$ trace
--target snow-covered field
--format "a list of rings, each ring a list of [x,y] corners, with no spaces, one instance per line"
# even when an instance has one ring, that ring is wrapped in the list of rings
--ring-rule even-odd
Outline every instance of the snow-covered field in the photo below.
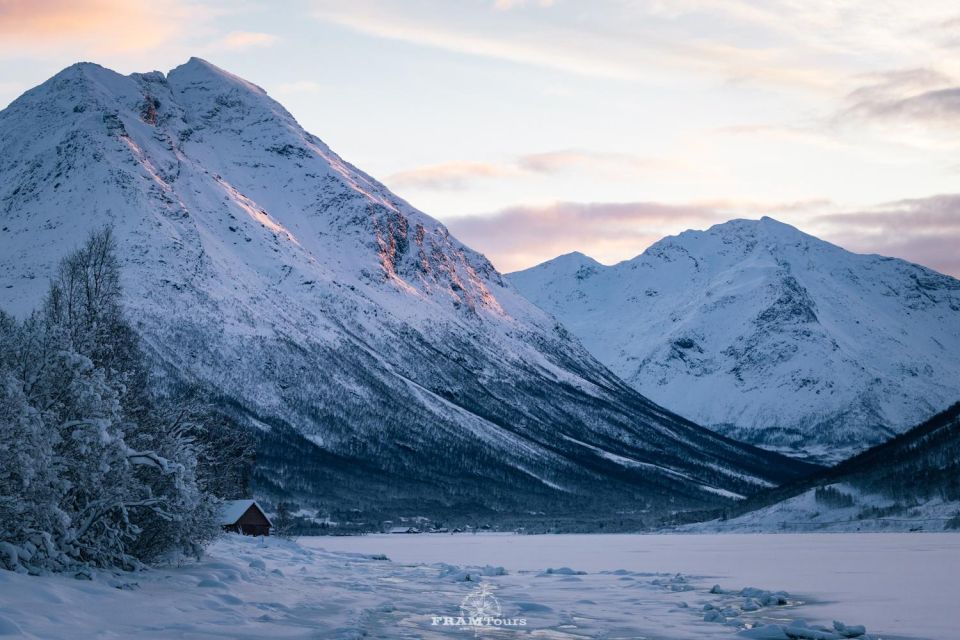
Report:
[[[305,538],[296,543],[229,536],[216,544],[202,562],[171,569],[115,576],[98,574],[90,581],[61,577],[31,577],[0,571],[0,636],[39,638],[400,638],[479,637],[606,638],[787,638],[780,626],[810,638],[844,637],[814,634],[813,625],[832,627],[832,620],[866,626],[871,638],[956,638],[960,617],[955,604],[955,581],[960,569],[960,536],[948,534],[670,535],[608,535],[531,536],[461,535],[385,535],[343,538]],[[493,617],[519,625],[478,629],[443,625],[443,616],[456,620],[465,597],[475,593],[480,582],[489,583],[500,612]],[[761,634],[744,628],[776,623]],[[806,619],[806,631],[793,621]]]

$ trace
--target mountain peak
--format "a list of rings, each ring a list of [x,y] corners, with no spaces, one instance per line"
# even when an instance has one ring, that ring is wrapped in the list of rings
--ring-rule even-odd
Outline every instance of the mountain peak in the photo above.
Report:
[[[701,233],[731,235],[743,235],[764,236],[770,238],[803,237],[817,239],[803,232],[798,228],[768,216],[763,216],[758,219],[738,218],[711,226],[705,232],[689,231],[684,233]]]
[[[775,232],[796,234],[808,236],[797,227],[765,215],[757,219],[736,219],[729,222],[738,223],[745,226],[751,226],[769,232],[773,231]]]
[[[608,268],[589,256],[578,251],[571,251],[535,266],[510,274],[511,278],[515,276],[522,278],[537,278],[537,274],[547,274],[551,277],[574,277],[579,280],[583,280],[602,270]]]
[[[86,75],[90,72],[113,72],[96,63],[88,61],[79,61],[66,67],[54,75],[51,79],[67,77],[71,77],[79,75]]]
[[[575,266],[603,266],[597,260],[579,251],[573,251],[559,256],[550,261],[548,261],[558,265]]]
[[[795,227],[767,216],[756,219],[739,218],[716,224],[704,230],[687,230],[672,236],[667,236],[648,247],[642,254],[624,263],[633,267],[652,259],[674,261],[683,256],[698,256],[705,258],[716,253],[727,254],[734,248],[738,254],[748,254],[758,250],[770,254],[782,254],[783,247],[817,247],[822,250],[845,251],[838,247],[804,232]],[[685,264],[690,261],[680,261]]]
[[[173,84],[178,84],[183,86],[221,84],[231,88],[247,90],[265,96],[266,92],[260,87],[215,65],[204,59],[193,56],[187,62],[171,70],[168,75],[168,80]]]
[[[32,91],[45,87],[57,89],[76,84],[98,84],[108,86],[118,80],[122,80],[125,77],[112,70],[92,62],[81,61],[68,66],[53,76],[49,80]]]

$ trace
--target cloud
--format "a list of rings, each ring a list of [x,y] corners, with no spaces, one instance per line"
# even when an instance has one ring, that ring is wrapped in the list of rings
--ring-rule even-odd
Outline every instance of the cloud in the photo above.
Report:
[[[960,232],[960,194],[945,194],[924,198],[898,200],[862,210],[843,211],[818,215],[810,219],[809,224],[826,238],[851,250],[897,257],[928,266],[940,272],[960,277],[960,253],[957,249]]]
[[[385,179],[386,183],[396,189],[453,190],[465,189],[474,181],[478,179],[509,176],[516,175],[517,171],[508,166],[479,162],[448,162],[437,164],[429,165],[395,173]]]
[[[769,215],[852,251],[892,256],[925,265],[956,277],[960,275],[960,253],[956,249],[960,228],[960,194],[896,201],[858,210],[842,210],[829,201],[820,199],[778,203],[718,200],[680,204],[650,202],[592,203],[561,202],[538,206],[514,206],[491,214],[460,217],[444,220],[451,231],[466,243],[485,253],[501,271],[507,272],[527,268],[566,253],[579,251],[608,264],[634,257],[663,237],[692,228],[703,228],[738,217],[753,218]]]
[[[0,4],[0,47],[6,54],[26,51],[48,53],[52,50],[69,50],[79,48],[86,53],[105,54],[136,52],[155,48],[178,36],[184,23],[196,17],[196,11],[176,0],[157,0],[153,2],[136,2],[128,0],[3,0]]]
[[[635,256],[671,229],[708,224],[723,219],[723,215],[709,206],[695,205],[671,205],[649,202],[617,203],[582,203],[562,202],[539,206],[516,206],[488,215],[453,218],[444,220],[450,230],[461,239],[486,254],[501,271],[512,271],[529,267],[562,254],[577,250],[587,253],[602,261],[612,262]]]
[[[647,159],[630,154],[577,150],[560,150],[548,152],[529,154],[519,157],[516,162],[519,167],[528,171],[540,173],[558,173],[571,170],[582,170],[610,176],[630,176],[653,169],[662,168],[668,163],[662,160]]]
[[[272,46],[278,41],[277,36],[271,34],[259,32],[239,31],[234,31],[227,34],[214,43],[212,48],[223,50],[240,50],[252,48]]]
[[[919,68],[897,70],[870,76],[873,81],[850,93],[847,99],[848,105],[839,115],[840,120],[854,118],[864,120],[895,121],[916,125],[945,125],[953,127],[960,124],[960,87],[951,77],[932,69]]]
[[[960,125],[960,87],[952,87],[944,89],[929,91],[901,99],[862,104],[856,108],[859,113],[875,118],[892,119],[900,119],[918,123],[946,124],[952,126]]]
[[[494,178],[509,178],[528,177],[532,175],[551,175],[577,171],[606,177],[627,179],[639,174],[672,166],[671,162],[642,158],[628,154],[576,150],[559,150],[521,155],[508,162],[498,163],[464,161],[434,164],[395,173],[385,179],[386,183],[397,189],[442,190],[461,190],[472,186],[476,181]]]
[[[733,2],[721,3],[740,7],[739,11],[722,11],[715,2],[676,13],[657,11],[661,3],[596,2],[592,12],[562,11],[559,3],[548,18],[536,18],[527,12],[518,13],[516,18],[494,20],[480,12],[472,14],[461,4],[421,0],[413,11],[405,4],[402,9],[381,0],[355,0],[347,4],[336,0],[317,0],[314,12],[317,19],[372,36],[477,56],[548,68],[588,76],[632,81],[671,77],[668,69],[681,69],[730,81],[770,83],[819,90],[838,87],[846,78],[833,64],[807,62],[813,57],[787,49],[766,33],[752,37],[736,25],[749,22],[752,28],[785,24],[797,16],[765,14],[763,20],[756,18],[748,3]],[[717,14],[730,24],[714,25],[701,14]],[[513,0],[503,3],[502,10],[529,4]],[[817,40],[818,47],[830,39]],[[794,35],[804,32],[797,26]]]

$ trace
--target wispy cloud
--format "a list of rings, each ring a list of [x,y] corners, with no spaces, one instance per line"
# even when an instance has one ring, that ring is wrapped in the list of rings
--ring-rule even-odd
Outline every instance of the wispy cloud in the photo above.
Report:
[[[629,154],[570,149],[521,155],[507,162],[498,163],[467,161],[457,161],[428,165],[394,173],[385,179],[386,183],[397,189],[442,190],[459,190],[468,188],[478,181],[496,178],[509,179],[528,177],[532,175],[555,175],[573,171],[615,179],[628,179],[639,174],[662,169],[677,164],[663,160],[642,158]]]
[[[644,158],[631,154],[571,149],[522,155],[517,160],[517,165],[524,170],[540,173],[557,173],[573,170],[584,171],[611,176],[634,176],[639,173],[661,168],[674,163],[659,159]]]
[[[232,51],[271,46],[280,39],[275,35],[261,32],[239,31],[234,31],[225,35],[214,43],[211,48],[222,50],[232,50]]]
[[[908,124],[941,126],[946,125],[953,127],[960,126],[960,85],[951,77],[934,69],[916,68],[896,70],[867,76],[870,82],[850,93],[848,97],[848,105],[839,116],[840,120],[852,118],[869,120],[898,121]]]
[[[319,0],[315,5],[315,15],[321,20],[369,35],[455,52],[549,68],[595,77],[633,80],[663,77],[667,69],[680,69],[720,78],[725,81],[769,83],[822,90],[840,85],[845,75],[829,64],[807,63],[812,56],[799,55],[776,44],[767,34],[752,38],[736,25],[753,16],[752,29],[762,21],[746,2],[705,3],[680,12],[663,12],[663,3],[595,2],[592,12],[576,12],[562,17],[560,11],[538,12],[537,16],[495,19],[481,13],[472,14],[461,4],[438,2],[419,2],[419,12],[378,0],[355,0],[349,4],[332,0]],[[782,16],[764,13],[767,27],[792,20],[787,5]],[[703,17],[713,13],[732,23],[718,27]],[[506,2],[502,8],[521,6],[515,0]],[[503,15],[505,11],[489,12]]]
[[[385,181],[394,188],[401,189],[405,188],[435,190],[458,190],[466,188],[477,179],[481,179],[517,175],[517,170],[509,166],[479,162],[448,162],[419,167],[414,169],[398,172],[387,177]]]

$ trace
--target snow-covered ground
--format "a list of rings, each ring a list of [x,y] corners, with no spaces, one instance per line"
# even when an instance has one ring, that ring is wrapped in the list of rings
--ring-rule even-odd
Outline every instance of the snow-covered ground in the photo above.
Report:
[[[800,637],[845,637],[812,631],[814,624],[832,628],[833,620],[866,627],[872,638],[955,638],[960,621],[955,604],[955,578],[960,568],[960,536],[945,534],[669,535],[607,535],[532,536],[462,535],[385,535],[343,538],[303,538],[297,544],[273,538],[264,541],[231,535],[214,545],[203,562],[170,569],[115,576],[98,574],[90,581],[61,577],[31,577],[0,571],[0,636],[39,638],[438,638],[442,637],[645,638],[672,639],[757,637],[788,638],[781,627]],[[465,598],[477,596],[480,582],[490,584],[484,603],[500,605],[495,618],[525,625],[477,629],[442,625],[444,616],[456,621]],[[776,623],[761,634],[743,628]]]

